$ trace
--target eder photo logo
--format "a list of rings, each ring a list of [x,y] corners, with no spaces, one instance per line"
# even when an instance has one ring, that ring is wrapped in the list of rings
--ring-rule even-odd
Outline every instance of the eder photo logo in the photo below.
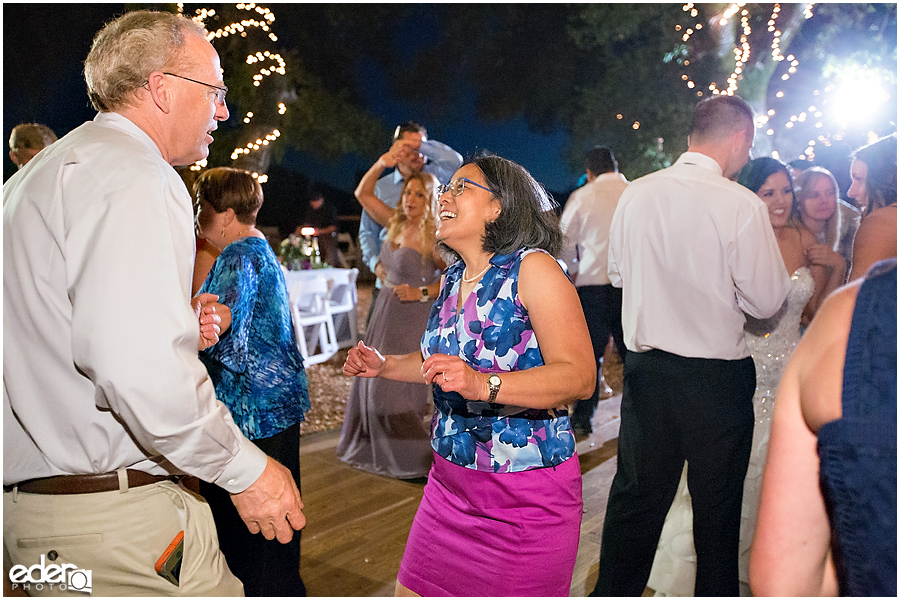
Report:
[[[79,568],[75,565],[67,563],[59,565],[46,563],[46,555],[41,554],[40,563],[27,567],[20,565],[13,566],[9,572],[9,577],[13,590],[20,589],[24,591],[40,591],[46,589],[64,591],[75,591],[90,594],[92,590],[92,571]]]

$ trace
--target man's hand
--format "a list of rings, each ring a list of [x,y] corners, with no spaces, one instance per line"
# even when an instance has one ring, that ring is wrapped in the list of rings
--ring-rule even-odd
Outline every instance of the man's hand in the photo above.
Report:
[[[399,139],[392,144],[390,149],[379,158],[380,166],[384,168],[393,168],[401,163],[408,164],[417,161],[424,163],[424,158],[419,152],[420,141],[417,142],[409,139]]]
[[[300,530],[306,525],[306,519],[302,512],[303,505],[300,494],[288,469],[270,457],[267,457],[267,466],[261,475],[252,485],[242,492],[231,495],[231,499],[250,532],[254,534],[261,532],[265,539],[270,540],[277,538],[280,543],[287,543],[292,539],[294,530]]]
[[[217,314],[214,304],[218,299],[217,295],[206,293],[199,295],[192,300],[192,306],[199,322],[200,330],[200,337],[198,343],[198,351],[207,349],[217,343],[219,340],[221,317]]]

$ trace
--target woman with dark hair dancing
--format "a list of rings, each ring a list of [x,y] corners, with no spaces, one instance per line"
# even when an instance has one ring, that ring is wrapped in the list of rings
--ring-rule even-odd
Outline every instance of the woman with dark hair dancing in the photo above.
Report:
[[[434,462],[408,541],[398,576],[397,595],[568,596],[578,545],[582,509],[580,468],[575,452],[575,442],[565,405],[590,395],[597,378],[591,343],[576,291],[554,258],[563,241],[551,199],[524,168],[497,156],[480,156],[461,167],[441,192],[438,239],[461,258],[448,268],[418,353],[387,356],[361,344],[351,350],[343,370],[347,375],[432,383],[436,410],[432,423]]]
[[[849,278],[850,282],[863,276],[875,262],[897,256],[897,137],[893,134],[857,150],[852,154],[851,173],[852,183],[847,195],[855,200],[863,213],[863,219],[854,242],[852,266]]]

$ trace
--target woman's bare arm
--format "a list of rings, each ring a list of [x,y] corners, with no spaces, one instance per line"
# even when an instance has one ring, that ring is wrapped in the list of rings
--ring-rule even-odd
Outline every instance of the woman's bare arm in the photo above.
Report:
[[[581,305],[574,287],[553,258],[545,254],[535,253],[526,256],[522,263],[518,285],[520,299],[528,311],[544,362],[544,366],[501,374],[502,385],[495,401],[499,403],[530,408],[555,408],[574,401],[590,397],[596,384],[597,368]],[[436,354],[427,358],[423,365],[426,382],[436,382],[446,391],[456,391],[469,400],[488,400],[490,391],[487,381],[489,375],[471,369],[458,357]]]
[[[373,220],[385,228],[394,212],[394,208],[390,207],[375,195],[375,185],[384,170],[395,167],[404,154],[412,151],[412,141],[399,140],[392,145],[391,149],[380,157],[364,175],[353,194]]]

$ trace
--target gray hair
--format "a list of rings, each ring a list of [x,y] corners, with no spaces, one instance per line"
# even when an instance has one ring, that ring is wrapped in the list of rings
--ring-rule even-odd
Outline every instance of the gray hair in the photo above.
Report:
[[[51,144],[57,140],[57,136],[50,128],[45,125],[36,123],[23,123],[14,127],[11,133],[9,141],[9,146],[11,150],[27,149],[39,150]]]
[[[90,100],[95,109],[102,112],[115,110],[130,104],[133,91],[146,84],[151,73],[172,66],[190,61],[189,57],[182,56],[187,35],[197,35],[206,38],[206,31],[198,24],[180,15],[165,12],[135,11],[126,14],[109,23],[97,34],[85,63],[84,73]]]

